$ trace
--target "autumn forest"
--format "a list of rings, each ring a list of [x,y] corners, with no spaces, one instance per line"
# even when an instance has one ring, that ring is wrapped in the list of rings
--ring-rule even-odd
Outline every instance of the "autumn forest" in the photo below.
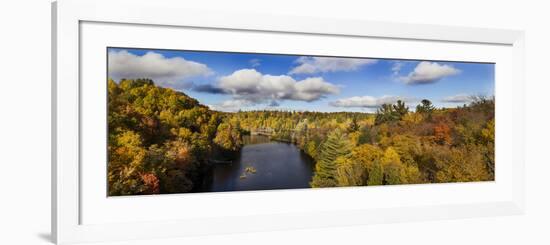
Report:
[[[315,163],[312,179],[308,181],[311,188],[332,187],[482,181],[494,180],[494,98],[474,97],[471,103],[453,109],[436,109],[429,100],[422,100],[418,105],[409,105],[401,101],[391,104],[384,104],[374,113],[287,111],[268,110],[256,111],[221,112],[212,110],[185,94],[172,89],[159,87],[150,79],[131,80],[108,81],[108,123],[109,137],[108,156],[109,160],[108,171],[109,195],[126,195],[194,192],[199,190],[209,168],[216,164],[227,164],[243,146],[243,136],[259,131],[268,132],[271,140],[293,144],[310,157]]]
[[[237,191],[351,187],[490,181],[495,180],[495,122],[494,63],[319,56],[126,48],[109,47],[107,51],[107,77],[106,81],[107,103],[107,195],[116,196]]]

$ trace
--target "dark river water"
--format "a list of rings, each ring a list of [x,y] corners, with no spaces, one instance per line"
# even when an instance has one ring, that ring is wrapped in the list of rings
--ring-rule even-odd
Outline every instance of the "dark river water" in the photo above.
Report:
[[[251,136],[244,136],[245,143],[238,156],[232,163],[215,163],[209,179],[203,186],[200,191],[201,192],[235,191],[250,190],[265,190],[280,189],[309,188],[309,183],[312,177],[314,166],[313,160],[294,145],[282,142],[272,141],[266,136],[253,135]]]

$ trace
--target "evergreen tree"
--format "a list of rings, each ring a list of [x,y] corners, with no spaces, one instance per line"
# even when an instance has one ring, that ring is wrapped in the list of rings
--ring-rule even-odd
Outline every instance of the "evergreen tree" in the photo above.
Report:
[[[416,110],[417,113],[421,113],[430,114],[434,111],[435,107],[432,104],[432,102],[426,99],[423,99],[421,102],[421,104],[417,105]]]
[[[368,126],[361,129],[360,134],[358,138],[358,145],[367,144],[367,143],[371,143],[371,138],[370,129]]]
[[[409,108],[407,107],[403,101],[399,100],[398,100],[395,105],[393,105],[395,116],[399,120],[409,112]]]
[[[336,161],[338,157],[344,157],[350,155],[350,145],[345,135],[338,130],[331,133],[323,144],[319,159],[316,166],[316,170],[315,174],[311,183],[310,183],[312,187],[332,187],[337,186],[337,181],[336,177],[337,173],[337,161]]]
[[[360,130],[358,129],[360,128],[356,117],[353,117],[349,127],[349,132],[352,132]]]
[[[403,117],[409,113],[409,107],[407,107],[403,101],[399,100],[394,104],[382,104],[381,106],[376,112],[375,124],[378,125],[388,122],[397,121],[401,120]]]
[[[376,113],[375,124],[378,125],[388,122],[394,121],[398,118],[396,118],[396,114],[394,110],[394,107],[390,104],[384,104],[379,108],[377,109]]]

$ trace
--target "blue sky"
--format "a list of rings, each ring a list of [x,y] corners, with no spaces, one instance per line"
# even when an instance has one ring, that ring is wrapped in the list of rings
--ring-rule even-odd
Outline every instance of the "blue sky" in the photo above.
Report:
[[[494,64],[457,62],[360,58],[327,57],[292,55],[213,52],[115,48],[108,48],[108,76],[118,82],[122,78],[151,78],[158,85],[175,89],[183,92],[216,110],[226,111],[266,109],[324,111],[349,111],[372,112],[383,103],[393,103],[397,100],[404,100],[412,110],[421,99],[429,99],[436,107],[457,107],[469,102],[471,95],[494,96]]]

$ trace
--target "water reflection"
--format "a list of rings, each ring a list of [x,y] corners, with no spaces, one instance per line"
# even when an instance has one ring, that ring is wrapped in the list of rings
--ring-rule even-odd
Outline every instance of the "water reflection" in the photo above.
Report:
[[[309,183],[312,177],[314,166],[313,160],[294,145],[287,143],[272,141],[266,136],[255,135],[242,138],[246,145],[241,150],[237,159],[230,163],[223,163],[215,164],[212,170],[210,181],[204,185],[200,192],[232,191],[251,190],[285,189],[302,188],[309,188]]]

